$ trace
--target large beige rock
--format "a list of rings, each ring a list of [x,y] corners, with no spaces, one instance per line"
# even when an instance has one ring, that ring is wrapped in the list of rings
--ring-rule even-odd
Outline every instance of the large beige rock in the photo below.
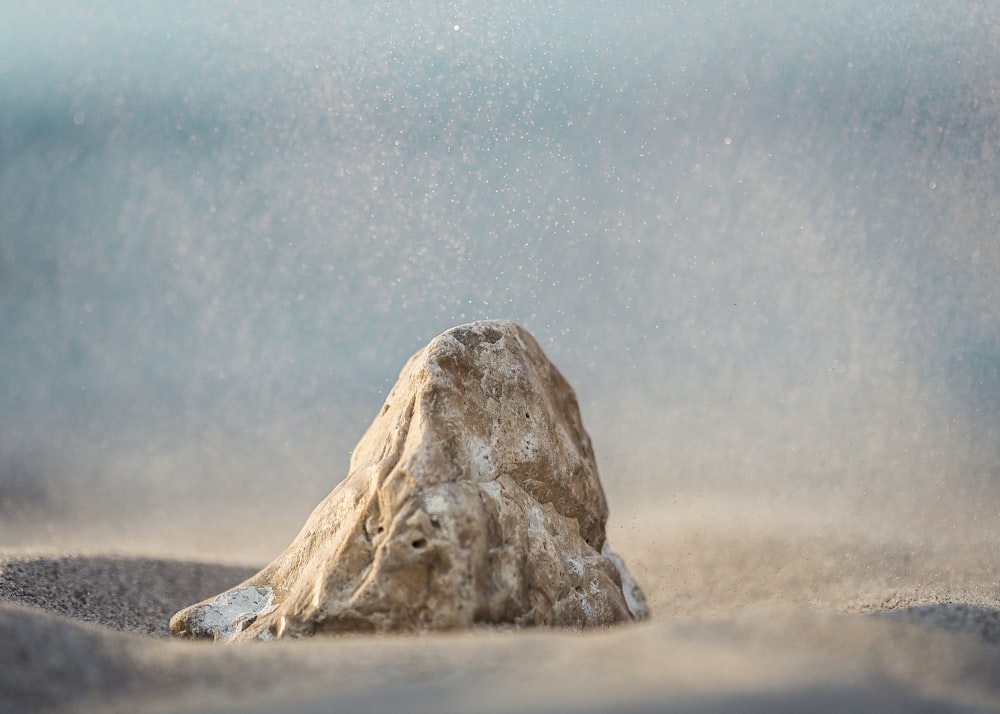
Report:
[[[349,474],[314,511],[293,543],[271,564],[238,587],[176,613],[169,624],[174,635],[228,640],[265,639],[321,633],[459,628],[483,624],[543,625],[581,627],[612,625],[646,616],[642,594],[606,542],[605,527],[608,511],[589,438],[583,428],[574,391],[527,332],[509,321],[481,321],[447,330],[409,360],[381,410],[353,453]]]

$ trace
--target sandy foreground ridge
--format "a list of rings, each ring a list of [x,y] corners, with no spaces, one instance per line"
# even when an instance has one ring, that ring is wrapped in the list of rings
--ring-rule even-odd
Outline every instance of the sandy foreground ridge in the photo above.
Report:
[[[867,516],[839,522],[797,509],[703,502],[643,507],[610,519],[609,537],[647,593],[654,616],[644,623],[596,631],[486,629],[448,634],[338,637],[243,645],[170,641],[166,623],[173,611],[241,581],[257,569],[202,552],[203,557],[147,557],[107,547],[70,555],[51,548],[9,547],[0,557],[0,711],[214,711],[475,712],[1000,711],[1000,560],[997,533],[971,527],[929,540]]]

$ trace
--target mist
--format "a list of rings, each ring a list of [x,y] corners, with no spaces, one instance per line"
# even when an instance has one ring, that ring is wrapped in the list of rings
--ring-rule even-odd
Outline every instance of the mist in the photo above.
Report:
[[[237,3],[122,3],[41,3],[0,9],[0,524],[0,539],[29,541],[62,524],[99,523],[110,540],[147,528],[169,540],[173,522],[196,534],[219,527],[246,538],[266,519],[295,527],[345,474],[350,453],[410,355],[447,327],[486,317],[512,319],[530,330],[577,391],[612,509],[709,493],[878,505],[919,517],[949,503],[951,522],[1000,508],[1000,279],[1000,7],[990,2],[624,2],[295,3],[271,7]]]

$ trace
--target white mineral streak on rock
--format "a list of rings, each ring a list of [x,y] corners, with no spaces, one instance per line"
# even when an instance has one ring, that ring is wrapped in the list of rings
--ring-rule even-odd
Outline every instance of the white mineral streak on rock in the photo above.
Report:
[[[440,515],[446,512],[448,504],[445,498],[442,494],[434,494],[424,499],[424,503],[428,513],[435,515]]]
[[[495,501],[499,501],[501,497],[500,485],[494,481],[489,481],[487,482],[483,482],[479,484],[480,489],[488,495],[489,497]]]
[[[568,558],[566,562],[567,569],[572,573],[578,575],[582,574],[584,572],[584,568],[582,560],[579,557],[573,556]]]
[[[539,440],[533,433],[527,432],[522,438],[520,443],[521,455],[525,460],[532,460],[537,454],[539,447]]]
[[[231,641],[259,617],[268,614],[278,608],[274,603],[274,590],[269,586],[246,586],[236,588],[221,594],[209,602],[201,604],[191,610],[187,624],[195,636],[211,637],[217,641]]]
[[[609,544],[606,540],[601,553],[612,562],[618,571],[625,600],[628,607],[634,618],[638,620],[648,617],[650,613],[642,591],[627,569],[622,559],[617,555],[611,552]]]
[[[491,456],[491,450],[489,445],[482,440],[477,438],[473,438],[470,443],[470,451],[472,456],[475,476],[474,480],[479,481],[487,481],[492,480],[495,476]]]
[[[536,506],[532,506],[527,509],[527,521],[528,531],[541,534],[548,534],[548,530],[545,523],[545,520],[540,509]]]
[[[631,621],[648,615],[641,591],[605,540],[607,508],[590,441],[582,425],[574,392],[528,332],[508,321],[484,321],[449,329],[408,361],[380,412],[353,452],[348,475],[314,511],[295,540],[274,562],[235,589],[176,613],[170,625],[175,635],[223,640],[273,639],[322,633],[456,628],[491,623],[584,627]]]

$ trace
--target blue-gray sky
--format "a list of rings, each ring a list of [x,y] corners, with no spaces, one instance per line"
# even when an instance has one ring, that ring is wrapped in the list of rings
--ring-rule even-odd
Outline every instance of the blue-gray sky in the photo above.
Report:
[[[0,9],[0,483],[4,513],[52,518],[114,502],[161,517],[172,509],[309,507],[346,473],[347,456],[408,356],[444,328],[484,316],[514,319],[532,331],[577,389],[612,500],[657,498],[690,489],[863,494],[901,486],[918,501],[945,490],[994,499],[1000,463],[1000,238],[1000,8],[990,2],[761,2],[446,3],[41,3]]]

